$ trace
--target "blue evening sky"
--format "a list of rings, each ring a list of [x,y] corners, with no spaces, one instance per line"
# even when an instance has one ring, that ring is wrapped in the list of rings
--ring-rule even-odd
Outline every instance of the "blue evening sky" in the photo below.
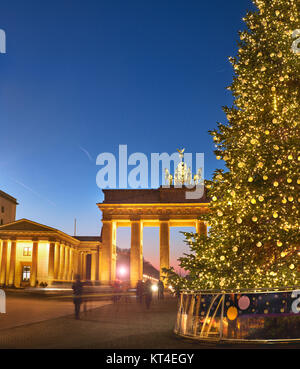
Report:
[[[187,152],[205,152],[205,174],[208,179],[215,169],[223,165],[215,159],[213,152],[214,146],[208,130],[215,128],[217,121],[226,122],[221,107],[232,102],[231,94],[225,89],[232,81],[232,69],[227,57],[236,54],[238,31],[244,27],[242,18],[252,6],[251,0],[210,1],[190,0],[2,0],[0,6],[0,29],[5,30],[7,37],[7,54],[0,54],[0,189],[19,199],[17,218],[28,218],[72,234],[75,216],[78,224],[78,235],[98,235],[101,228],[101,215],[95,204],[103,200],[102,191],[96,186],[96,156],[103,152],[118,153],[118,144],[128,144],[128,153],[142,152],[149,156],[153,152],[173,152],[184,146]],[[144,233],[144,256],[157,265],[158,259],[158,230],[147,229]],[[171,253],[173,262],[186,249],[176,228],[171,231]],[[130,247],[129,230],[118,230],[118,247]]]

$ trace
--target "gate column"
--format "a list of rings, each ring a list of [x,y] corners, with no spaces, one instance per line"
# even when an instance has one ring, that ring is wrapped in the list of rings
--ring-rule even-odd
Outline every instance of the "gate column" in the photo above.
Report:
[[[205,222],[198,220],[196,220],[196,232],[201,235],[207,235],[207,226]]]
[[[161,280],[164,274],[162,271],[163,268],[169,268],[170,266],[169,257],[170,253],[170,249],[169,244],[170,240],[169,221],[168,221],[162,220],[164,221],[160,221],[160,229],[159,233],[160,241],[160,278]]]
[[[131,287],[135,288],[138,280],[142,280],[143,276],[143,236],[142,238],[143,230],[143,226],[141,220],[135,220],[131,222],[131,239],[130,262],[130,279]]]
[[[113,221],[103,220],[102,237],[102,250],[100,262],[100,279],[103,284],[109,284],[115,280],[116,276],[116,222]]]

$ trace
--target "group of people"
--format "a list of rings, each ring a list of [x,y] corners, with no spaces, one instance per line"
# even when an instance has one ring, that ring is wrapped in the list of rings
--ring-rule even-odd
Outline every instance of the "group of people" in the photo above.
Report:
[[[116,303],[120,300],[122,295],[124,295],[124,298],[125,302],[128,302],[128,290],[130,289],[130,285],[129,282],[123,281],[123,282],[119,280],[115,280],[112,285],[113,293],[113,302]]]
[[[150,279],[145,282],[139,280],[136,287],[136,296],[137,300],[141,305],[144,299],[147,309],[149,309],[152,301],[153,293],[153,285]],[[80,279],[80,275],[75,275],[75,281],[72,286],[73,292],[73,299],[75,310],[75,318],[79,320],[80,314],[80,308],[83,301],[83,291],[84,283]],[[115,281],[113,285],[113,300],[115,304],[120,298],[123,291],[125,298],[128,299],[128,297],[125,292],[127,292],[129,288],[129,284],[127,283],[121,284],[120,281]],[[157,294],[158,300],[164,299],[164,285],[162,281],[158,281],[157,286]]]
[[[149,278],[145,283],[141,280],[138,281],[136,288],[136,293],[137,301],[142,304],[143,300],[143,296],[144,298],[147,309],[149,309],[151,304],[153,292],[152,286],[154,286]],[[161,300],[164,298],[164,285],[162,281],[159,281],[157,285],[158,299]]]

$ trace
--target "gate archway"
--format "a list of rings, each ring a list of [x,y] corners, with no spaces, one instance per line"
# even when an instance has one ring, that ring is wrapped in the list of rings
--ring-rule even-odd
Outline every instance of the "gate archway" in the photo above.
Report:
[[[103,284],[110,283],[116,279],[116,236],[118,227],[131,227],[130,277],[131,284],[133,288],[138,280],[142,279],[143,273],[143,227],[159,227],[160,259],[160,274],[162,277],[162,268],[170,268],[170,227],[180,227],[184,226],[196,228],[196,232],[203,234],[207,234],[207,225],[198,219],[200,215],[208,212],[208,206],[209,200],[206,195],[206,190],[202,198],[195,200],[187,200],[186,191],[191,191],[184,187],[180,188],[171,186],[170,188],[161,187],[157,189],[139,189],[135,190],[129,189],[109,189],[103,190],[104,194],[104,201],[97,204],[102,213],[102,252],[100,272],[100,279]]]

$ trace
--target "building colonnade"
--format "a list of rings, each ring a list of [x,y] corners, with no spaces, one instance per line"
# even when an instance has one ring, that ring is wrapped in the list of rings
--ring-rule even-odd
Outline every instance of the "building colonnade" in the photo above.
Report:
[[[99,263],[100,254],[100,250],[99,246],[96,250],[80,250],[80,247],[52,240],[48,241],[36,239],[29,240],[15,239],[2,239],[0,251],[0,286],[20,287],[22,284],[22,266],[27,264],[30,268],[30,278],[28,282],[31,287],[35,287],[38,282],[46,282],[50,286],[58,282],[69,282],[74,280],[76,274],[79,274],[82,280],[90,280],[95,281],[100,279]],[[24,248],[24,245],[28,245],[30,250],[29,254],[21,259],[17,257],[17,248]],[[45,244],[49,246],[42,249],[43,255],[39,259],[39,251]],[[90,258],[89,268],[87,268],[87,264],[88,254]],[[43,259],[48,261],[48,265],[43,264]],[[41,281],[39,278],[43,272],[43,276]],[[48,254],[46,259],[44,249]]]

